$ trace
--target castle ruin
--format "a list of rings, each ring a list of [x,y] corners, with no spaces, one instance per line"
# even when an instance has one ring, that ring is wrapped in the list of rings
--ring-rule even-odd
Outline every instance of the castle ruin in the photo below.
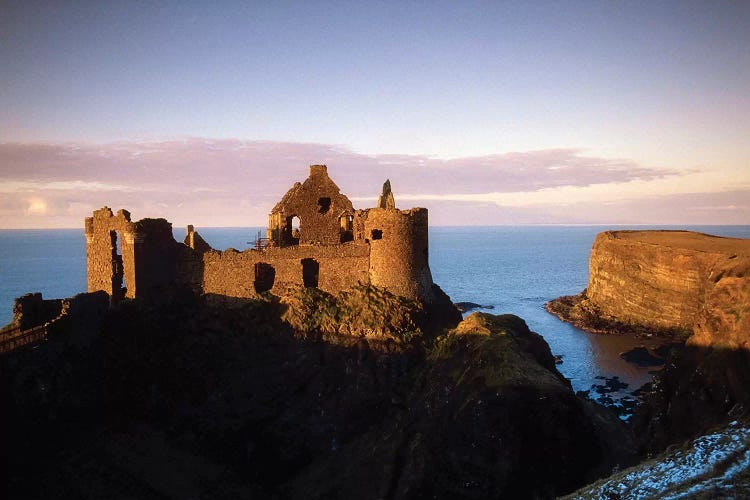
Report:
[[[264,292],[282,295],[292,287],[315,287],[330,293],[336,293],[361,283],[383,288],[394,294],[430,303],[434,300],[433,284],[428,259],[428,211],[424,208],[397,210],[388,180],[384,185],[377,207],[357,210],[328,175],[326,165],[311,165],[309,177],[303,183],[296,183],[271,210],[265,242],[245,251],[212,249],[190,225],[184,243],[174,241],[171,223],[164,219],[148,219],[132,222],[128,210],[119,210],[115,215],[108,206],[98,210],[85,220],[87,247],[88,291],[106,291],[114,301],[124,298],[149,297],[176,286],[188,286],[198,294],[213,294],[242,298],[253,298]]]

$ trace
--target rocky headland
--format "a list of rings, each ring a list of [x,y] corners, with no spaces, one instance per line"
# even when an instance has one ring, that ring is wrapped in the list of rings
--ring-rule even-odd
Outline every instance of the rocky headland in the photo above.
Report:
[[[685,232],[604,232],[593,246],[590,287],[575,300],[563,297],[548,307],[567,306],[566,315],[622,331],[688,336],[686,348],[629,352],[648,365],[664,361],[664,368],[638,396],[642,401],[627,424],[612,411],[574,392],[558,370],[547,343],[516,316],[475,313],[465,318],[436,285],[426,301],[398,296],[370,283],[331,293],[315,287],[293,287],[278,295],[266,291],[248,299],[173,286],[141,298],[114,300],[101,290],[62,300],[45,300],[37,293],[16,300],[13,323],[0,330],[0,455],[4,498],[476,498],[551,498],[563,495],[591,498],[750,491],[748,450],[750,413],[750,352],[747,348],[750,311],[748,242]],[[620,389],[621,381],[602,377],[601,393]]]
[[[547,303],[547,310],[585,330],[597,333],[627,333],[675,336],[684,338],[704,331],[692,341],[706,344],[747,326],[746,320],[734,314],[735,304],[747,303],[748,271],[750,267],[750,240],[720,237],[686,231],[607,231],[597,235],[591,251],[589,263],[589,284],[579,295],[562,297]],[[735,337],[734,342],[742,341]]]
[[[591,332],[666,335],[685,341],[685,349],[673,349],[633,417],[632,425],[643,453],[656,453],[737,419],[746,419],[750,413],[750,296],[750,240],[719,237],[685,231],[612,231],[599,234],[593,246],[590,259],[590,277],[587,289],[577,296],[560,298],[548,303],[547,310]]]
[[[250,300],[178,290],[148,300],[126,299],[110,305],[106,292],[86,293],[60,303],[32,295],[18,300],[17,322],[44,322],[44,337],[0,355],[1,456],[6,498],[476,498],[550,498],[569,492],[607,474],[614,466],[634,463],[635,446],[625,425],[610,411],[574,394],[569,383],[557,370],[547,343],[517,316],[476,313],[461,322],[461,316],[436,286],[431,305],[397,296],[376,287],[363,285],[333,295],[314,288],[299,288],[281,296],[266,294]]]

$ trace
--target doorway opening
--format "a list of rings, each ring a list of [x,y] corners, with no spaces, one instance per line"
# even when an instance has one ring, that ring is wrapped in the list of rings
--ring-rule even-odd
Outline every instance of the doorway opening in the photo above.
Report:
[[[272,289],[275,281],[275,268],[269,264],[260,262],[255,264],[254,269],[255,278],[254,281],[254,288],[257,293],[261,293],[269,291]]]
[[[302,267],[302,271],[304,287],[309,288],[318,287],[319,277],[319,263],[314,259],[310,258],[306,258],[301,260]]]

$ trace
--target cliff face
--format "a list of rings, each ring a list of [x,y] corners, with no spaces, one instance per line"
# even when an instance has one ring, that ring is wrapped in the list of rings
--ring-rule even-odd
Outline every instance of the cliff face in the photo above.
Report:
[[[750,240],[724,238],[686,231],[608,231],[598,235],[593,245],[589,263],[590,275],[587,290],[575,299],[559,300],[557,305],[553,303],[547,308],[569,320],[578,321],[579,326],[593,330],[607,330],[596,326],[596,320],[617,324],[636,325],[657,330],[662,329],[701,333],[699,341],[705,345],[714,341],[719,329],[740,331],[748,320],[747,301],[750,264]],[[559,312],[560,303],[568,308]]]
[[[688,347],[681,352],[673,352],[665,367],[655,379],[652,391],[634,415],[633,426],[643,452],[658,452],[670,445],[695,436],[732,419],[750,417],[750,275],[750,240],[718,237],[684,231],[619,231],[598,234],[590,258],[590,278],[587,290],[574,297],[562,297],[547,304],[547,310],[592,332],[685,332]]]
[[[714,346],[719,346],[731,349],[750,349],[750,259],[744,258],[741,262],[739,258],[733,275],[727,275],[719,278],[715,285],[707,295],[704,307],[697,317],[693,330],[693,334],[688,340],[688,345],[701,347]]]
[[[661,245],[655,236],[644,232],[606,232],[598,235],[593,246],[589,263],[590,277],[587,291],[588,297],[603,313],[625,322],[639,323],[663,327],[690,327],[701,307],[711,271],[726,255],[702,252],[680,246]],[[682,241],[687,233],[659,233],[674,242]]]

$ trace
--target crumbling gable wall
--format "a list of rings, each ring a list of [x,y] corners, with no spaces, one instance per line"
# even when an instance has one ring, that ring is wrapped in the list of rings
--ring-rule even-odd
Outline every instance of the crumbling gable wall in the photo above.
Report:
[[[269,242],[275,246],[309,245],[313,244],[330,245],[341,243],[351,238],[351,222],[354,212],[351,201],[341,193],[337,185],[329,178],[326,165],[311,165],[310,175],[302,184],[296,183],[273,209],[270,214],[267,235]],[[293,234],[292,225],[294,216],[299,218],[299,235]]]

